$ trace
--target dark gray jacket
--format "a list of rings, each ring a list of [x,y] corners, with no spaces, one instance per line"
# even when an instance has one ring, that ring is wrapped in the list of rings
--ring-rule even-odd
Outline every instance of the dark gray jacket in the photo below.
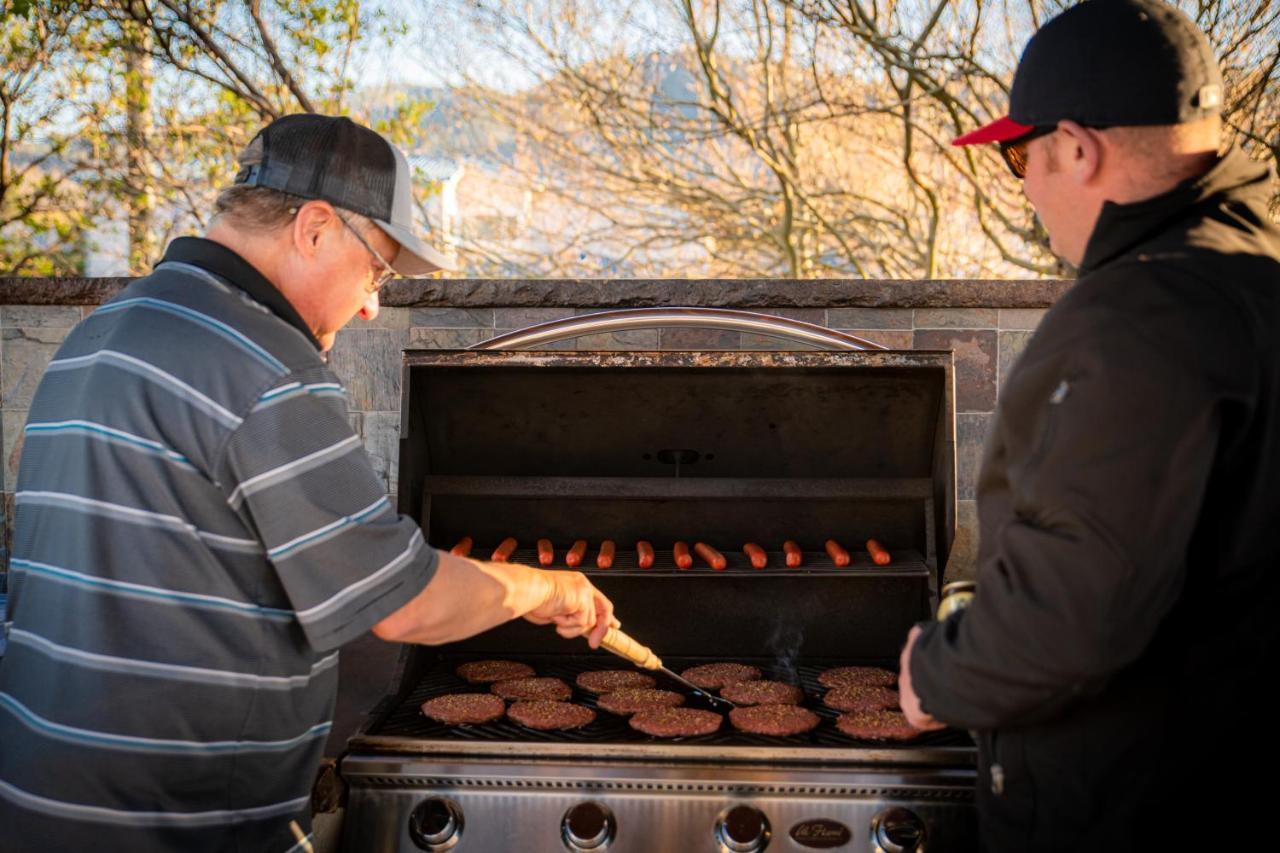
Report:
[[[977,597],[971,608],[925,630],[915,649],[911,674],[925,710],[949,724],[979,730],[981,770],[978,796],[989,850],[1160,849],[1156,828],[1206,840],[1173,819],[1183,807],[1202,815],[1226,775],[1237,778],[1258,759],[1259,687],[1274,670],[1280,645],[1280,285],[1280,232],[1267,218],[1269,170],[1234,151],[1203,176],[1143,203],[1105,206],[1087,248],[1078,284],[1051,309],[1008,379],[983,462],[978,497],[980,544]]]

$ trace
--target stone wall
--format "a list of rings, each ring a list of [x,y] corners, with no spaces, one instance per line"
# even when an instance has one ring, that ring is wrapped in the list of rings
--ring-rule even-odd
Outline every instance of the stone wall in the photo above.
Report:
[[[352,420],[390,494],[395,495],[400,389],[400,351],[405,348],[462,348],[506,331],[571,315],[611,308],[686,305],[744,308],[846,330],[894,349],[952,349],[955,353],[957,394],[958,536],[948,576],[965,577],[972,573],[975,538],[974,490],[978,465],[1001,383],[1049,305],[1070,286],[1063,281],[961,281],[957,282],[795,281],[434,280],[422,282],[393,282],[376,321],[354,323],[339,334],[330,359],[348,389]],[[0,564],[7,567],[11,511],[21,449],[22,430],[33,393],[46,365],[71,327],[126,283],[121,280],[0,280],[0,433],[3,439],[3,468],[0,473],[6,536]],[[745,333],[681,328],[631,331],[587,337],[554,346],[579,350],[792,349],[787,342]]]

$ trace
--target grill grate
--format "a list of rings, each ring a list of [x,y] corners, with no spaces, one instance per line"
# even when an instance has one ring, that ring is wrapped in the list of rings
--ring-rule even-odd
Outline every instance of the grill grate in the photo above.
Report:
[[[828,667],[851,663],[798,664],[793,672],[773,661],[742,659],[761,668],[764,678],[800,684],[805,693],[804,705],[822,718],[818,727],[802,736],[780,737],[747,734],[732,729],[727,717],[720,731],[710,735],[672,739],[652,738],[631,728],[626,718],[598,709],[594,695],[573,686],[577,675],[584,671],[627,667],[625,662],[601,655],[584,656],[506,656],[533,666],[539,676],[559,677],[574,687],[573,701],[596,710],[598,719],[584,728],[568,731],[540,731],[520,726],[505,718],[488,724],[472,726],[449,726],[427,719],[419,710],[422,702],[443,694],[486,691],[455,676],[457,665],[476,656],[442,657],[403,701],[368,731],[367,735],[450,741],[529,742],[655,743],[744,746],[806,746],[847,748],[866,745],[880,748],[971,747],[973,742],[965,733],[952,730],[925,733],[910,741],[902,743],[858,740],[839,731],[833,723],[840,713],[821,704],[824,689],[816,679]],[[704,698],[656,673],[660,686],[687,695],[686,707],[716,710]],[[710,660],[673,658],[664,662],[676,672]],[[880,666],[884,662],[853,662]]]

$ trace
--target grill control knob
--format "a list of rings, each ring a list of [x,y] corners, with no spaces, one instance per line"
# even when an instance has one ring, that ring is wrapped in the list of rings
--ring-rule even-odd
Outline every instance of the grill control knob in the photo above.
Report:
[[[458,843],[464,824],[461,809],[453,802],[444,798],[434,797],[423,801],[412,809],[409,819],[409,832],[411,840],[418,848],[435,853],[448,850]]]
[[[770,840],[770,828],[768,820],[760,810],[748,805],[739,805],[730,808],[721,814],[717,820],[715,834],[723,850],[733,853],[756,853],[765,849]]]
[[[567,810],[562,819],[562,838],[566,847],[573,851],[601,850],[608,846],[613,839],[616,829],[616,822],[611,811],[603,805],[595,802],[584,802],[573,806]]]
[[[926,836],[925,821],[907,808],[895,807],[880,812],[871,821],[871,834],[874,853],[924,853]]]

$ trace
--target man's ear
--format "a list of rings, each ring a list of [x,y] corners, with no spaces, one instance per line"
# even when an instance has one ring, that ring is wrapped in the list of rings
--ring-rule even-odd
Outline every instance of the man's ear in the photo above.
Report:
[[[1060,167],[1070,173],[1078,184],[1088,184],[1096,178],[1103,165],[1104,150],[1097,133],[1073,121],[1065,120],[1058,123],[1059,134],[1054,135],[1060,139],[1058,152]]]
[[[305,203],[300,207],[293,222],[292,235],[295,249],[305,257],[310,258],[318,251],[322,240],[327,239],[333,233],[332,226],[337,219],[336,210],[327,201],[313,200]]]

